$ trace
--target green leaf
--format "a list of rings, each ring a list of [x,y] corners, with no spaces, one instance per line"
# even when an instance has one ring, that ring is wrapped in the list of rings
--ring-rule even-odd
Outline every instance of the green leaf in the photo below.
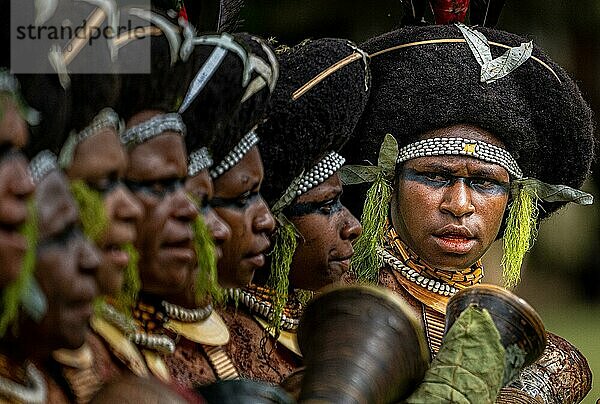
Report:
[[[513,188],[521,188],[526,192],[536,197],[541,200],[548,202],[573,202],[582,205],[591,205],[593,202],[593,196],[583,191],[565,185],[557,184],[559,185],[548,184],[534,178],[526,178],[513,181]]]
[[[338,172],[343,185],[353,185],[368,182],[368,183],[376,181],[377,176],[381,170],[378,166],[347,165],[341,168]]]
[[[383,141],[379,154],[378,163],[378,167],[380,167],[386,175],[386,178],[389,178],[394,175],[396,163],[399,151],[398,144],[395,138],[390,134],[386,134]]]

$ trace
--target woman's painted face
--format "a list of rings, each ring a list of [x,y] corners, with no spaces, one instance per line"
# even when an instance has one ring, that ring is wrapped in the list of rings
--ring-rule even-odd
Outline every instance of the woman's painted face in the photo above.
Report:
[[[221,259],[223,255],[221,245],[231,238],[231,230],[227,224],[215,211],[211,205],[211,202],[214,195],[214,189],[212,180],[207,169],[201,171],[196,175],[187,179],[185,185],[186,191],[192,195],[197,202],[199,211],[215,242],[216,251],[218,259]]]
[[[34,186],[28,171],[26,158],[21,154],[20,149],[27,143],[28,137],[27,125],[20,115],[17,108],[12,99],[0,93],[0,232],[0,289],[4,287],[17,278],[21,269],[22,263],[27,246],[26,239],[19,233],[19,228],[27,218],[27,208],[26,203],[27,197],[34,191]]]
[[[38,216],[39,238],[37,253],[35,275],[40,286],[47,298],[48,310],[41,323],[36,325],[37,330],[34,335],[43,335],[43,345],[52,349],[63,348],[74,349],[79,347],[84,343],[90,317],[92,313],[92,303],[97,294],[96,272],[100,263],[100,255],[95,246],[84,236],[80,226],[77,205],[70,193],[68,183],[63,174],[55,170],[47,175],[38,185],[35,197]]]
[[[341,204],[342,185],[337,172],[321,184],[305,193],[296,199],[293,205],[283,211],[296,228],[300,236],[291,266],[289,277],[290,287],[312,290],[316,290],[331,283],[339,282],[343,274],[348,271],[350,259],[354,253],[352,242],[361,234],[362,228],[358,220]]]
[[[143,291],[152,293],[172,301],[192,284],[196,260],[193,239],[192,223],[199,212],[183,188],[187,173],[187,155],[182,136],[171,132],[165,132],[135,147],[129,151],[129,164],[126,176],[127,183],[143,206],[143,213],[137,227],[138,238],[136,244],[140,255],[139,267]],[[149,119],[160,113],[151,111],[138,114],[129,125],[134,125]]]
[[[466,269],[480,259],[497,237],[509,198],[509,174],[505,169],[498,165],[482,161],[471,157],[455,156],[433,156],[416,158],[406,162],[399,168],[391,204],[391,214],[393,225],[401,239],[426,262],[433,267],[449,270]],[[423,138],[440,137],[459,137],[481,140],[502,147],[501,143],[488,132],[476,127],[464,125],[457,125],[427,133]]]
[[[102,253],[102,262],[98,271],[98,282],[101,294],[105,295],[114,296],[120,291],[123,280],[123,273],[130,259],[123,249],[123,245],[135,243],[137,236],[136,225],[142,214],[141,204],[121,181],[126,173],[128,157],[122,146],[115,130],[110,128],[106,128],[83,141],[76,148],[71,166],[66,171],[71,180],[81,179],[102,195],[104,207],[109,223],[107,231],[98,243]]]
[[[231,228],[232,238],[222,244],[223,257],[218,264],[219,281],[223,287],[243,287],[250,283],[256,269],[261,268],[265,263],[265,253],[270,244],[268,236],[274,230],[275,221],[267,205],[258,192],[264,175],[262,162],[258,148],[254,146],[237,164],[214,181],[215,195],[212,202],[216,212]]]

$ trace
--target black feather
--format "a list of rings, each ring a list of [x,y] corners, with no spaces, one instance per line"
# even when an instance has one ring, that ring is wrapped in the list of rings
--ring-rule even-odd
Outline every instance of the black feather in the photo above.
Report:
[[[233,32],[238,30],[242,22],[240,18],[240,12],[244,5],[244,0],[221,0],[220,2],[217,29],[218,32]]]
[[[471,25],[477,25],[489,27],[494,27],[497,25],[505,0],[471,0],[470,11],[470,21]]]
[[[403,8],[402,26],[413,25],[423,25],[424,21],[424,16],[427,5],[427,0],[401,0]]]

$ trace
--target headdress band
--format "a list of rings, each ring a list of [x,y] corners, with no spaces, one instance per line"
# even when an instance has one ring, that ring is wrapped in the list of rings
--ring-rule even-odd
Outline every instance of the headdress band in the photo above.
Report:
[[[362,60],[365,66],[365,89],[368,90],[369,78],[369,72],[368,68],[369,60],[369,56],[361,49],[350,43],[347,45],[355,51],[355,52],[338,61],[315,76],[292,94],[292,100],[296,100],[301,97],[307,92],[326,78],[347,65],[358,60]]]
[[[29,163],[29,167],[31,174],[33,180],[36,185],[40,183],[50,172],[54,170],[58,170],[57,158],[56,158],[55,154],[47,150],[43,150],[34,157]]]
[[[71,166],[76,147],[86,139],[98,133],[105,128],[113,128],[118,134],[120,127],[120,120],[118,114],[111,108],[105,108],[96,115],[88,126],[78,133],[73,131],[70,134],[62,148],[58,157],[58,165],[64,169]]]
[[[517,163],[507,150],[480,140],[475,140],[456,137],[438,137],[421,140],[400,148],[396,162],[398,164],[414,158],[430,156],[451,155],[459,155],[477,158],[481,160],[499,165],[507,170],[514,180],[523,178],[523,174]]]
[[[250,149],[258,143],[259,139],[253,129],[244,136],[239,142],[223,159],[215,168],[210,171],[210,174],[213,179],[217,178],[237,164],[247,154]]]
[[[175,113],[168,113],[170,114],[158,115],[140,124],[130,128],[121,134],[121,143],[129,147],[141,144],[167,131],[178,133],[185,137],[186,127],[179,114]]]
[[[188,176],[191,177],[195,176],[201,171],[210,167],[213,163],[211,155],[206,147],[201,147],[203,148],[198,149],[191,153],[189,157],[188,170]]]
[[[334,151],[331,151],[313,167],[309,171],[301,173],[298,177],[295,178],[279,200],[273,206],[272,211],[276,214],[282,211],[296,198],[324,182],[340,169],[346,161],[343,157]]]
[[[377,51],[369,55],[371,59],[383,54],[401,49],[424,45],[434,44],[455,43],[468,43],[466,38],[441,38],[439,39],[435,39],[418,41],[397,45]],[[555,71],[546,63],[540,59],[534,56],[530,56],[530,58],[538,63],[549,71],[558,80],[559,84],[561,81]],[[514,49],[511,46],[493,41],[488,41],[488,45],[492,45],[509,50]]]

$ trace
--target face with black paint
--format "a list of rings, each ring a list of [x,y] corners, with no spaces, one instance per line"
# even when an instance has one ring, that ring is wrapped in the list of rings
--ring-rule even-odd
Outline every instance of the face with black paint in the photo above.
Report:
[[[72,163],[66,172],[70,179],[81,179],[89,186],[97,191],[102,195],[105,212],[109,223],[107,231],[97,243],[102,252],[102,263],[98,271],[98,282],[101,294],[111,296],[115,296],[121,289],[123,278],[123,272],[129,261],[129,256],[122,248],[127,244],[133,244],[136,239],[136,225],[142,215],[142,208],[140,203],[121,181],[127,168],[128,156],[120,142],[118,135],[113,128],[105,128],[79,143],[74,151]]]
[[[214,195],[214,189],[213,182],[210,176],[208,169],[204,169],[192,177],[188,177],[185,184],[186,191],[192,195],[197,202],[200,213],[215,242],[216,253],[219,260],[223,257],[221,245],[231,238],[231,230],[227,224],[215,211],[211,204],[212,199]]]
[[[184,141],[180,134],[166,131],[129,150],[129,163],[126,176],[127,183],[143,206],[142,220],[138,221],[136,246],[140,254],[139,268],[143,291],[152,293],[176,303],[192,282],[196,261],[193,239],[192,223],[198,212],[191,199],[183,189],[187,172],[187,154]],[[131,118],[128,127],[142,123],[161,113],[157,111],[142,111]]]
[[[326,285],[340,281],[343,274],[348,271],[349,262],[354,252],[352,242],[361,234],[362,228],[358,220],[341,204],[342,186],[339,176],[336,172],[324,182],[300,196],[284,212],[296,228],[300,235],[289,273],[290,287],[311,290],[316,290]]]
[[[37,348],[47,347],[51,349],[64,348],[72,349],[79,348],[84,342],[89,319],[92,313],[92,302],[97,294],[96,272],[100,262],[99,250],[84,236],[80,226],[77,205],[70,192],[66,177],[60,172],[54,169],[38,185],[35,196],[38,217],[39,237],[37,252],[35,277],[47,298],[48,309],[40,324],[33,325],[34,329],[27,329],[26,333],[38,338]]]
[[[20,271],[27,246],[26,239],[19,233],[19,228],[27,218],[26,198],[34,191],[34,186],[29,174],[26,158],[21,154],[20,149],[26,145],[29,136],[26,122],[22,118],[16,105],[10,96],[0,93],[0,288],[2,288],[17,278]]]
[[[250,283],[254,275],[255,270],[264,266],[265,262],[265,253],[270,244],[268,236],[273,230],[275,225],[274,219],[266,203],[259,193],[264,174],[262,162],[258,148],[254,146],[248,152],[237,164],[214,181],[215,193],[212,203],[218,215],[231,227],[232,237],[222,245],[223,257],[218,264],[218,271],[219,283],[224,287],[243,287]]]
[[[509,174],[503,167],[471,157],[459,156],[433,156],[416,158],[405,162],[398,171],[391,203],[391,216],[393,225],[399,236],[420,258],[433,267],[448,270],[458,270],[467,268],[480,259],[495,240],[500,228],[509,197]],[[501,147],[505,146],[489,132],[477,127],[468,125],[456,125],[427,133],[421,138],[446,137],[459,137],[483,141]]]

